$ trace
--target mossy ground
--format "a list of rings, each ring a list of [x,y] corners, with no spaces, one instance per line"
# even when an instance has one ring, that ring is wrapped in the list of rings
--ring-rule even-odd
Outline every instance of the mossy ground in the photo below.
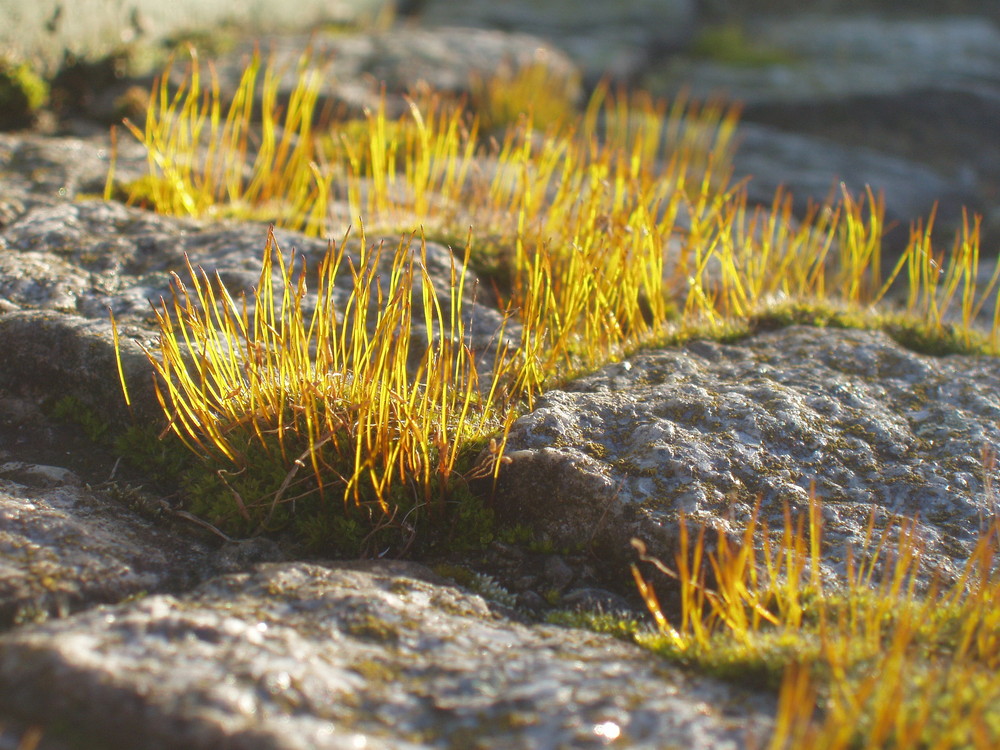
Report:
[[[379,112],[345,127],[326,152],[311,149],[316,84],[306,65],[283,122],[265,122],[261,153],[270,173],[244,184],[250,117],[211,135],[237,144],[232,153],[216,154],[234,176],[216,180],[191,168],[196,141],[169,141],[175,123],[198,120],[207,105],[194,83],[186,96],[162,96],[150,107],[147,131],[133,130],[161,165],[131,196],[161,210],[197,214],[244,210],[260,197],[270,212],[274,198],[289,198],[289,225],[315,234],[328,231],[326,202],[335,180],[346,179],[353,210],[388,228],[405,229],[416,216],[451,245],[465,247],[470,223],[477,254],[465,257],[522,325],[521,345],[498,380],[508,398],[498,409],[527,409],[540,391],[643,347],[679,344],[696,336],[732,340],[790,324],[883,329],[903,344],[929,354],[999,352],[1000,308],[994,310],[992,334],[975,329],[997,279],[977,289],[979,220],[967,220],[950,254],[930,246],[933,217],[912,227],[910,244],[885,281],[881,274],[882,205],[870,194],[817,208],[803,219],[792,219],[789,196],[779,193],[769,208],[748,208],[745,193],[726,183],[726,154],[735,119],[723,109],[668,109],[643,99],[598,92],[577,128],[534,130],[527,111],[512,134],[487,155],[500,165],[494,183],[464,181],[481,144],[465,113],[430,97],[398,123]],[[812,548],[786,529],[787,555],[762,561],[719,545],[709,578],[677,559],[681,610],[665,613],[639,575],[636,580],[659,626],[653,634],[628,618],[560,614],[556,619],[632,639],[690,668],[781,692],[773,747],[992,747],[1000,736],[995,697],[996,625],[991,566],[975,560],[964,589],[935,590],[920,598],[898,588],[915,557],[899,553],[899,579],[882,589],[859,577],[836,591],[802,579]],[[315,553],[416,554],[429,550],[475,550],[506,534],[531,544],[531,529],[497,529],[477,473],[485,445],[496,469],[507,427],[481,432],[454,454],[445,478],[405,476],[390,490],[330,499],[320,489],[322,472],[300,476],[254,416],[235,415],[219,432],[216,403],[198,399],[205,388],[192,387],[185,403],[169,370],[161,370],[177,414],[196,416],[180,436],[237,460],[194,465],[167,455],[158,439],[141,462],[168,465],[192,512],[235,533],[274,532]],[[707,55],[728,55],[732,64],[770,64],[780,60],[727,29],[705,41]],[[239,324],[216,317],[191,329],[197,341],[232,334]],[[313,364],[291,350],[272,366],[284,377]],[[252,361],[220,358],[221,369],[237,375],[232,392],[239,392]],[[178,302],[175,317],[165,309],[160,323],[167,343],[178,335],[169,321],[196,313]],[[884,297],[901,284],[907,297],[903,313],[885,310]],[[666,272],[663,247],[680,242],[674,275]],[[254,332],[281,350],[284,341],[270,338],[277,314]],[[326,460],[312,464],[347,476],[351,468]],[[313,435],[304,442],[316,454],[329,438]],[[292,397],[292,407],[309,413],[307,393]],[[237,439],[228,429],[247,422],[256,426]],[[282,390],[281,407],[269,415],[281,426],[287,394]],[[413,450],[430,455],[434,440],[425,437]],[[265,134],[282,129],[291,136],[279,145]],[[383,453],[364,467],[381,476]],[[395,204],[400,178],[413,190]],[[262,299],[273,303],[279,291],[262,285]],[[218,301],[201,287],[194,294],[204,304]],[[660,149],[664,130],[674,139],[666,153]],[[681,210],[688,214],[683,232],[674,221]],[[961,727],[951,718],[959,713],[973,718]],[[741,549],[757,550],[752,532]],[[245,198],[226,208],[224,195]]]
[[[934,582],[920,594],[915,587],[921,553],[910,523],[902,518],[849,559],[845,580],[824,583],[814,571],[823,545],[818,501],[812,499],[809,523],[792,525],[788,517],[779,547],[748,547],[756,533],[768,534],[751,521],[740,545],[722,544],[709,552],[701,535],[685,535],[671,571],[656,560],[656,566],[671,573],[681,591],[677,608],[664,608],[642,575],[633,571],[657,625],[611,613],[561,612],[548,616],[551,623],[608,633],[637,644],[693,672],[710,675],[755,691],[768,689],[779,695],[774,734],[767,746],[773,750],[796,748],[992,748],[1000,735],[1000,685],[994,673],[1000,657],[995,595],[1000,584],[995,561],[999,528],[995,523],[985,530],[961,577],[949,583]]]

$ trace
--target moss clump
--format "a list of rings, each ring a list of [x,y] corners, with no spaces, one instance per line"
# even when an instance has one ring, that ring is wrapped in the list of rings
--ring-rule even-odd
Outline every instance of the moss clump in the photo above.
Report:
[[[74,396],[66,395],[56,401],[49,406],[48,411],[54,419],[79,426],[89,440],[95,443],[101,442],[109,435],[109,424],[93,409]]]
[[[772,306],[750,316],[747,321],[748,330],[754,333],[762,331],[774,330],[795,325],[806,325],[825,328],[858,329],[877,327],[877,320],[855,309],[847,309],[835,306],[827,302],[816,301],[814,302],[794,302]]]
[[[996,354],[987,337],[972,329],[965,329],[957,325],[950,324],[932,325],[913,318],[893,316],[885,319],[883,328],[897,343],[913,351],[934,356],[944,356],[952,354],[962,354],[989,355]]]
[[[49,86],[27,63],[0,59],[0,129],[9,130],[30,127],[34,122],[39,110],[49,101]]]
[[[164,434],[150,426],[133,426],[112,440],[127,466],[142,474],[144,480],[173,495],[175,507],[200,519],[226,535],[238,538],[266,534],[278,540],[289,553],[345,557],[408,553],[413,556],[482,551],[498,534],[493,511],[459,476],[439,503],[424,503],[403,485],[388,498],[396,510],[390,517],[380,513],[375,502],[345,503],[334,492],[323,493],[308,470],[291,479],[277,443],[266,446],[250,439],[239,447],[246,464],[221,470],[218,462],[196,455],[173,433]],[[74,408],[69,418],[79,423],[79,410]],[[469,467],[471,458],[461,458],[460,466]]]
[[[1000,685],[995,677],[1000,651],[996,630],[998,591],[996,553],[999,528],[994,522],[984,532],[958,579],[951,584],[934,583],[925,593],[918,593],[922,549],[911,524],[901,519],[879,539],[871,516],[864,545],[845,554],[845,572],[833,587],[821,576],[822,516],[818,499],[811,497],[807,520],[795,521],[787,508],[783,531],[772,532],[758,522],[759,504],[737,543],[721,537],[709,552],[704,528],[694,536],[682,521],[673,570],[646,555],[644,545],[634,542],[640,558],[678,581],[679,611],[666,612],[637,567],[632,572],[657,626],[657,632],[637,632],[636,641],[674,662],[733,681],[779,691],[775,731],[770,747],[927,747],[944,748],[995,747],[1000,737]]]

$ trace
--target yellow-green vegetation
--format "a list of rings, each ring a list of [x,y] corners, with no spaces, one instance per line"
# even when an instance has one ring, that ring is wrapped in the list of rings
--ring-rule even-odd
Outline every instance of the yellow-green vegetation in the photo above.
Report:
[[[26,127],[31,125],[39,109],[47,103],[49,95],[49,85],[33,69],[27,62],[0,58],[0,128],[7,129]]]
[[[946,252],[932,243],[933,216],[913,227],[908,247],[883,276],[881,202],[872,194],[840,197],[795,219],[790,196],[780,192],[768,208],[748,206],[745,190],[728,179],[735,109],[680,100],[669,105],[600,88],[577,118],[555,117],[541,129],[528,106],[501,137],[482,137],[482,122],[462,104],[430,91],[413,95],[403,117],[390,118],[384,101],[361,120],[339,121],[322,115],[319,72],[304,55],[288,102],[279,105],[278,72],[253,59],[230,103],[194,60],[185,82],[171,92],[165,73],[154,89],[144,127],[129,126],[149,153],[150,176],[129,188],[130,200],[173,214],[264,219],[320,236],[341,236],[349,224],[404,236],[397,244],[369,246],[362,233],[359,254],[348,256],[349,242],[333,243],[318,269],[284,257],[269,237],[254,299],[239,301],[206,274],[189,267],[157,314],[161,342],[150,354],[169,428],[212,467],[187,486],[192,510],[236,534],[290,528],[315,548],[400,552],[441,519],[481,542],[492,538],[491,514],[470,486],[498,472],[510,423],[542,390],[643,347],[701,336],[731,337],[790,323],[881,327],[922,351],[1000,353],[1000,301],[985,309],[998,277],[979,285],[979,221],[969,217]],[[753,518],[737,544],[721,537],[713,552],[684,526],[674,570],[682,601],[678,617],[670,621],[641,575],[635,578],[660,628],[640,641],[668,657],[727,677],[763,681],[781,692],[774,747],[994,747],[1000,739],[995,553],[1000,527],[992,523],[959,580],[916,593],[919,546],[905,521],[894,532],[869,530],[869,544],[847,555],[847,580],[836,583],[820,578],[821,518],[814,502],[806,519],[790,517],[776,537]],[[463,328],[465,269],[488,274],[479,292],[494,301],[508,321],[485,368]],[[464,249],[443,289],[426,271],[425,247],[413,234],[454,238]],[[620,636],[640,634],[636,624],[607,617],[592,624]],[[429,332],[428,346],[416,346],[413,323]],[[902,288],[901,305],[887,309],[884,299]]]
[[[338,121],[321,114],[321,71],[305,53],[297,64],[297,84],[283,105],[278,98],[279,70],[253,57],[228,105],[210,68],[207,86],[196,56],[183,83],[171,92],[168,69],[153,88],[144,128],[127,125],[148,150],[150,177],[130,186],[130,200],[173,214],[262,218],[324,237],[362,219],[369,229],[456,234],[456,227],[472,227],[464,255],[453,268],[448,290],[434,288],[417,241],[404,239],[393,247],[368,247],[363,235],[360,259],[345,264],[347,242],[332,244],[318,271],[307,274],[268,240],[253,306],[235,301],[221,285],[189,268],[189,281],[175,277],[174,298],[159,310],[160,351],[150,352],[171,429],[194,450],[229,467],[220,473],[229,514],[209,502],[212,518],[246,532],[281,526],[293,516],[310,517],[310,536],[336,535],[331,496],[362,514],[353,524],[413,527],[414,511],[447,499],[472,476],[496,474],[510,422],[542,390],[640,348],[706,334],[728,338],[780,320],[882,325],[924,349],[998,351],[1000,308],[994,307],[992,331],[980,334],[973,327],[997,279],[978,289],[978,220],[968,220],[949,254],[931,246],[933,218],[913,228],[909,246],[885,280],[881,275],[882,207],[874,195],[849,195],[793,218],[791,196],[779,191],[769,209],[748,206],[745,189],[728,181],[735,110],[717,104],[665,103],[600,87],[575,121],[563,118],[539,132],[529,111],[500,140],[479,138],[479,120],[460,103],[426,90],[410,100],[405,115],[389,118],[384,100],[362,120]],[[465,267],[492,271],[493,298],[506,317],[511,335],[498,330],[492,367],[480,367],[462,329]],[[908,285],[903,312],[872,312],[894,282]],[[429,332],[430,347],[414,356],[409,329],[415,319]],[[225,478],[250,472],[272,477],[240,491]],[[310,315],[302,309],[310,286],[318,297]],[[336,290],[351,287],[347,304],[335,306]],[[475,452],[489,443],[483,465],[473,466]],[[346,195],[348,218],[333,197]],[[489,518],[476,516],[481,537]],[[489,256],[477,257],[478,236]],[[307,514],[313,494],[323,499]]]
[[[710,552],[703,528],[693,533],[683,521],[674,569],[646,556],[640,543],[640,556],[676,580],[680,593],[680,612],[671,621],[644,577],[633,567],[636,581],[658,626],[656,632],[621,624],[641,644],[669,658],[728,679],[773,686],[780,693],[775,732],[769,746],[775,750],[787,748],[995,748],[1000,742],[1000,682],[995,678],[1000,659],[1000,582],[996,568],[1000,523],[991,520],[960,576],[953,581],[932,580],[925,592],[918,589],[918,572],[921,550],[911,522],[901,519],[878,532],[870,520],[862,548],[845,551],[846,578],[830,582],[820,574],[823,545],[820,506],[813,498],[808,513],[794,519],[786,508],[783,531],[776,537],[754,515],[737,541],[721,536]]]
[[[567,124],[576,114],[581,84],[577,76],[566,77],[555,74],[545,64],[536,64],[514,71],[508,66],[488,79],[474,77],[471,87],[471,105],[485,131],[492,132],[516,125],[521,118],[530,114],[534,127],[540,129]]]
[[[251,312],[246,301],[238,304],[222,286],[190,268],[188,286],[176,278],[173,299],[154,312],[161,332],[158,350],[149,355],[158,376],[157,392],[175,434],[197,453],[234,466],[258,482],[249,496],[229,483],[228,514],[207,507],[213,520],[246,533],[284,527],[298,510],[297,523],[317,538],[344,536],[345,526],[333,526],[348,504],[348,517],[369,528],[391,525],[412,531],[435,502],[446,503],[465,481],[464,473],[477,473],[469,461],[469,447],[479,450],[491,436],[502,434],[514,413],[497,388],[513,361],[500,350],[488,381],[480,385],[474,355],[467,345],[462,312],[465,273],[452,266],[450,304],[442,307],[426,267],[425,253],[411,252],[409,239],[383,257],[383,246],[369,246],[362,234],[359,260],[345,262],[348,241],[332,244],[318,271],[315,307],[309,316],[303,312],[307,275],[285,260],[270,236]],[[430,344],[421,349],[410,339],[418,320],[429,334]],[[341,306],[335,304],[338,280],[350,280],[350,290]],[[494,470],[492,465],[478,468],[486,477]]]

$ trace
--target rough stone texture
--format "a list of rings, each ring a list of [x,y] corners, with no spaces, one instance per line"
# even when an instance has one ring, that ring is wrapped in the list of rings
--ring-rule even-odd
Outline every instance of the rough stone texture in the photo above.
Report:
[[[798,513],[806,510],[811,485],[823,504],[829,562],[841,560],[846,544],[859,546],[870,514],[883,526],[891,516],[918,517],[917,528],[927,547],[926,562],[948,576],[960,569],[982,529],[997,511],[997,498],[985,494],[983,451],[1000,451],[1000,364],[995,358],[921,356],[903,348],[879,332],[790,328],[755,336],[735,345],[696,341],[680,349],[644,353],[546,395],[535,410],[518,421],[511,432],[497,507],[509,517],[544,528],[557,546],[591,540],[619,565],[630,558],[629,538],[638,536],[671,561],[678,515],[737,534],[758,497],[770,528],[780,528],[784,503]]]
[[[607,731],[620,731],[620,742],[634,748],[738,748],[767,731],[769,702],[712,681],[692,681],[679,671],[652,663],[645,651],[604,636],[546,626],[529,627],[492,614],[482,598],[462,592],[413,564],[379,563],[327,567],[298,563],[261,565],[252,573],[219,577],[182,596],[154,596],[116,607],[101,607],[63,620],[20,629],[0,637],[0,691],[5,709],[35,721],[57,715],[76,741],[125,747],[141,736],[143,748],[374,748],[463,747],[510,748],[603,747]]]
[[[105,495],[96,494],[66,469],[0,462],[0,629],[14,623],[54,616],[64,617],[74,610],[101,602],[118,602],[134,594],[186,588],[198,580],[208,552],[203,545],[182,537],[156,524],[115,508]]]
[[[220,279],[234,296],[251,294],[257,284],[268,231],[265,225],[246,222],[207,224],[164,216],[110,202],[91,200],[40,205],[29,209],[0,232],[0,302],[14,314],[0,318],[0,343],[21,353],[0,376],[0,382],[35,372],[37,378],[51,378],[55,387],[66,388],[92,405],[103,403],[118,386],[115,371],[109,310],[123,326],[123,337],[150,347],[153,343],[147,328],[128,328],[127,324],[147,325],[151,304],[171,296],[171,271],[177,271],[184,282],[191,283],[184,260]],[[496,335],[502,321],[501,313],[479,301],[480,289],[474,274],[468,273],[465,289],[464,320],[469,341],[482,351],[499,346]],[[329,242],[276,228],[274,236],[284,256],[305,260],[311,290],[317,287],[316,272],[329,247]],[[426,268],[445,310],[451,295],[451,267],[457,261],[450,250],[440,243],[426,242]],[[388,249],[381,258],[380,279],[388,283],[392,252],[401,242],[408,242],[413,253],[421,252],[420,240],[398,236],[366,237],[369,248],[382,243]],[[143,392],[149,392],[137,347],[127,344],[127,378]],[[334,290],[334,301],[344,304],[351,289],[343,284]],[[360,241],[350,240],[348,254],[356,265],[360,258]],[[414,351],[425,349],[426,332],[415,331]],[[492,365],[488,355],[479,359],[484,372]],[[312,310],[314,294],[303,303],[307,313]],[[517,326],[509,326],[508,337],[517,337]],[[150,395],[139,402],[154,404]],[[83,336],[65,336],[71,330]],[[418,283],[414,299],[420,300]]]
[[[17,353],[5,361],[0,369],[0,391],[37,401],[71,395],[98,411],[108,420],[121,423],[130,419],[121,391],[110,321],[90,320],[55,312],[14,310],[0,316],[0,350]],[[133,414],[136,419],[149,418],[157,409],[151,381],[149,364],[138,345],[126,336],[122,349],[123,370],[133,399]],[[143,344],[152,345],[148,332],[143,332]]]
[[[64,138],[23,133],[0,133],[0,175],[5,189],[0,199],[0,224],[5,227],[34,205],[51,205],[59,201],[103,194],[111,159],[111,146],[106,128],[97,135],[86,138]],[[146,151],[131,138],[122,137],[119,141],[115,177],[123,183],[142,176],[147,172]]]

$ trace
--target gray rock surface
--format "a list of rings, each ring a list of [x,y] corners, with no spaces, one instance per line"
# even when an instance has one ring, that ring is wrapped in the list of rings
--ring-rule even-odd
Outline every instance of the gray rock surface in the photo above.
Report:
[[[719,92],[750,105],[765,101],[817,101],[869,94],[895,94],[903,91],[933,88],[956,89],[996,85],[1000,77],[1000,31],[992,22],[976,17],[944,17],[920,19],[889,19],[870,14],[837,17],[826,14],[797,13],[784,16],[763,15],[746,21],[746,36],[753,44],[787,54],[788,62],[762,66],[724,64],[707,60],[678,61],[651,73],[648,83],[659,90],[666,84],[689,86],[696,97]]]
[[[433,28],[441,26],[464,26],[493,28],[533,34],[551,40],[581,64],[588,79],[593,82],[608,74],[621,80],[633,80],[645,67],[651,58],[667,50],[683,47],[693,32],[697,4],[691,0],[621,0],[615,3],[573,0],[559,0],[540,3],[527,0],[509,0],[502,3],[480,0],[459,3],[431,0],[420,4],[416,15],[421,23]]]
[[[776,190],[783,188],[793,196],[795,213],[805,215],[809,205],[840,198],[842,185],[854,196],[864,195],[867,186],[884,201],[886,225],[893,230],[887,235],[887,245],[900,251],[909,240],[908,227],[912,221],[929,215],[936,205],[940,221],[950,227],[960,220],[963,207],[974,207],[979,198],[974,185],[946,177],[929,166],[862,146],[848,147],[827,138],[792,133],[750,122],[739,125],[735,138],[737,148],[733,160],[734,180],[748,178],[748,198],[752,203],[767,205],[772,201]]]
[[[769,701],[712,681],[690,679],[678,670],[656,665],[642,649],[603,636],[549,626],[526,626],[492,613],[480,597],[465,593],[412,564],[380,563],[323,566],[300,563],[262,565],[252,572],[216,578],[182,596],[152,596],[115,607],[100,607],[62,620],[22,628],[0,637],[0,689],[5,709],[37,722],[56,715],[73,740],[117,747],[172,748],[440,748],[471,747],[511,748],[604,747],[612,734],[629,747],[738,748],[767,732]]]
[[[205,545],[164,528],[161,520],[158,524],[116,507],[106,494],[86,488],[79,478],[64,469],[12,462],[0,463],[0,629],[53,616],[65,617],[79,608],[89,608],[100,602],[117,602],[134,595],[157,591],[186,589],[198,581],[209,553]]]
[[[642,537],[656,554],[672,561],[679,516],[737,535],[759,497],[768,526],[779,529],[785,503],[797,514],[807,511],[811,486],[823,504],[829,571],[835,573],[849,543],[859,550],[870,513],[882,528],[892,516],[916,518],[919,536],[926,545],[926,568],[953,577],[968,558],[973,544],[997,511],[997,498],[986,491],[1000,476],[985,477],[984,451],[995,453],[1000,442],[1000,364],[995,358],[921,356],[899,346],[884,333],[795,327],[757,335],[735,345],[696,341],[678,350],[647,352],[574,382],[566,389],[547,393],[535,410],[517,421],[510,435],[497,506],[506,516],[542,528],[557,546],[591,542],[604,552],[610,566],[631,560],[630,537]]]
[[[913,220],[927,215],[937,200],[940,204],[939,226],[950,231],[961,219],[962,204],[990,217],[987,223],[990,251],[997,241],[996,195],[1000,181],[1000,155],[993,137],[1000,119],[1000,29],[990,17],[949,15],[903,18],[860,10],[854,15],[833,15],[828,7],[817,7],[818,13],[770,13],[758,6],[756,13],[743,8],[744,43],[773,53],[780,59],[770,64],[727,63],[707,58],[677,56],[649,65],[641,85],[668,95],[684,89],[698,96],[721,95],[744,103],[744,124],[737,177],[751,175],[765,197],[774,185],[786,184],[801,202],[825,199],[841,179],[854,191],[867,184],[886,195],[888,215],[902,225],[897,242],[905,242],[905,227]]]

